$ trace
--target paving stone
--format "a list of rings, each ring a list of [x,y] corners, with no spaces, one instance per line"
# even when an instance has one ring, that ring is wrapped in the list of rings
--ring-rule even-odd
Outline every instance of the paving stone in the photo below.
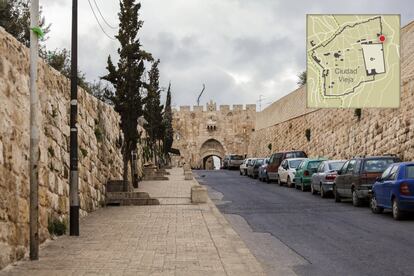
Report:
[[[147,206],[132,206],[110,207],[101,209],[80,220],[80,237],[63,236],[53,241],[48,242],[40,248],[40,261],[23,261],[0,271],[0,276],[8,275],[117,275],[233,275],[238,272],[238,276],[248,272],[252,275],[264,275],[261,266],[210,200],[205,204],[194,205],[178,204]],[[191,188],[193,181],[184,181],[182,171],[172,169],[170,173],[170,181],[162,181],[162,185],[156,181],[151,181],[151,186],[141,185],[139,189],[148,189],[150,196],[157,195],[173,198],[178,196],[190,198]]]

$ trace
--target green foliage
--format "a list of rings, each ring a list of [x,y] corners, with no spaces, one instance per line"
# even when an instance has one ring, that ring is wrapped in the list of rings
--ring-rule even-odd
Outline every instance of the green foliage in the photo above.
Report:
[[[172,147],[173,141],[173,137],[174,135],[172,123],[173,117],[172,119],[171,98],[171,82],[168,87],[166,101],[163,119],[164,131],[164,153],[166,157],[167,157]]]
[[[72,77],[71,76],[71,55],[69,50],[64,48],[60,50],[58,49],[51,51],[43,51],[40,56],[52,67],[68,78]],[[78,70],[78,85],[92,95],[91,86],[93,86],[87,82],[85,74],[82,71]]]
[[[98,127],[96,127],[94,131],[95,136],[98,142],[102,142],[103,140],[103,134],[100,128]]]
[[[48,152],[51,157],[54,157],[55,155],[54,149],[50,146],[48,148]]]
[[[307,73],[308,72],[304,71],[302,72],[298,75],[298,79],[297,84],[300,86],[302,86],[306,84],[307,78]]]
[[[108,104],[113,105],[113,102],[110,100],[113,94],[113,92],[111,88],[110,88],[108,84],[104,84],[100,79],[99,81],[95,81],[92,83],[88,83],[88,87],[87,91],[92,95],[99,99],[100,100]]]
[[[143,103],[141,91],[144,86],[142,79],[145,69],[144,63],[147,61],[152,61],[152,56],[143,50],[138,35],[139,31],[143,25],[143,21],[138,19],[141,4],[133,0],[120,0],[120,12],[118,13],[120,21],[118,34],[116,37],[121,45],[118,50],[119,58],[117,66],[114,65],[110,56],[108,57],[107,64],[108,74],[101,78],[111,83],[114,89],[114,93],[105,96],[114,104],[115,110],[120,114],[121,120],[120,126],[124,136],[124,141],[122,149],[124,160],[124,169],[123,178],[127,181],[128,164],[131,160],[131,152],[136,150],[139,136],[138,129],[138,118],[143,115]]]
[[[80,150],[83,157],[86,157],[88,155],[88,151],[85,149],[81,147],[80,146]]]
[[[305,130],[305,135],[308,142],[310,141],[311,137],[311,128],[310,130],[309,128]]]
[[[48,222],[48,230],[51,235],[53,235],[60,236],[65,234],[66,232],[67,227],[66,222],[62,221],[61,221],[58,219],[49,217]]]
[[[0,24],[6,31],[14,36],[18,40],[24,44],[28,47],[30,46],[30,0],[0,0]],[[40,21],[38,26],[42,29],[43,33],[46,34],[50,31],[50,25],[46,25],[45,18],[41,16],[42,12],[41,8],[39,12],[40,16]],[[45,38],[41,39],[45,41]]]
[[[161,91],[159,85],[159,71],[158,67],[160,60],[156,60],[152,65],[150,70],[148,74],[149,78],[149,83],[147,86],[147,96],[145,100],[144,117],[147,122],[144,126],[147,132],[148,136],[149,148],[150,146],[152,152],[156,153],[157,157],[161,157],[161,150],[157,149],[156,142],[164,138],[163,113],[163,107],[160,103],[160,93]]]
[[[271,152],[272,148],[272,144],[270,142],[268,145],[268,148]]]

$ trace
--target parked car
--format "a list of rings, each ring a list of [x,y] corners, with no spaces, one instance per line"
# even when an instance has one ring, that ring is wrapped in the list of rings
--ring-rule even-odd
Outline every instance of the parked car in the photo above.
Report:
[[[319,192],[321,197],[323,198],[330,194],[332,194],[334,181],[337,175],[337,173],[342,167],[347,160],[327,160],[322,162],[321,162],[316,173],[313,174],[311,180],[311,190],[312,194],[316,194]]]
[[[241,165],[239,167],[240,175],[247,175],[247,166],[248,162],[252,159],[250,158],[246,158],[248,159],[245,159]]]
[[[384,209],[392,209],[392,214],[394,219],[398,220],[402,218],[405,212],[414,212],[414,162],[406,162],[402,163],[395,163],[390,165],[376,181],[372,188],[371,201],[371,209],[373,213],[382,213]]]
[[[282,161],[281,165],[279,166],[278,173],[278,183],[281,187],[284,183],[286,183],[288,187],[293,187],[294,179],[296,171],[296,169],[305,158],[290,158]]]
[[[296,171],[294,180],[295,188],[299,188],[303,191],[307,191],[310,188],[311,184],[311,179],[312,175],[316,172],[321,162],[325,161],[327,159],[310,159],[306,158],[308,159],[303,160],[297,168]]]
[[[257,158],[249,158],[251,159],[247,162],[246,171],[246,176],[249,176],[250,178],[250,173],[252,170],[253,165],[254,167],[254,163],[256,159]]]
[[[268,177],[267,182],[276,181],[277,181],[278,177],[278,169],[283,160],[290,158],[306,158],[307,156],[305,152],[301,151],[285,151],[281,152],[278,152],[271,155],[268,166],[267,167],[267,173]]]
[[[248,176],[253,177],[251,178],[256,178],[258,177],[258,173],[259,167],[263,164],[264,160],[264,158],[256,158],[252,161],[252,165],[247,167],[248,172]]]
[[[354,158],[346,162],[338,173],[334,183],[333,191],[336,202],[341,202],[342,199],[347,198],[352,198],[352,202],[354,206],[360,206],[364,200],[368,200],[369,191],[376,180],[376,178],[382,175],[382,174],[390,164],[402,161],[398,157],[392,156],[377,156],[375,157],[360,157]]]
[[[242,163],[243,163],[244,157],[240,155],[230,154],[231,155],[226,155],[223,160],[223,167],[226,169],[232,169],[239,168]]]
[[[266,158],[263,163],[264,164],[259,167],[259,172],[258,177],[260,181],[267,181],[267,167],[269,162],[269,158]]]

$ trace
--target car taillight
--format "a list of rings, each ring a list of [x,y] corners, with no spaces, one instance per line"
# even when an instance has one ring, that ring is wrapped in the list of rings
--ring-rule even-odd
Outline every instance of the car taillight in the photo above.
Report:
[[[325,179],[327,180],[331,180],[331,181],[335,180],[336,176],[335,174],[329,174],[327,175],[326,175]]]
[[[400,186],[400,194],[405,195],[409,195],[411,194],[409,189],[409,185],[406,183],[401,183]]]
[[[304,176],[309,176],[309,171],[305,170],[304,172]]]

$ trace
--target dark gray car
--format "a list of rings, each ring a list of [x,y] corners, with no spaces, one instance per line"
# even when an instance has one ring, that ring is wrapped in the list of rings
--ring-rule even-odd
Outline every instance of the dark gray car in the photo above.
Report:
[[[251,161],[251,165],[248,165],[247,170],[247,174],[248,176],[253,178],[257,178],[258,176],[259,167],[264,164],[264,158],[256,158]]]
[[[328,194],[332,194],[334,181],[337,175],[337,173],[342,167],[346,160],[326,160],[321,163],[318,168],[316,173],[313,174],[311,180],[311,190],[312,194],[316,194],[319,192],[322,198],[326,197]]]

